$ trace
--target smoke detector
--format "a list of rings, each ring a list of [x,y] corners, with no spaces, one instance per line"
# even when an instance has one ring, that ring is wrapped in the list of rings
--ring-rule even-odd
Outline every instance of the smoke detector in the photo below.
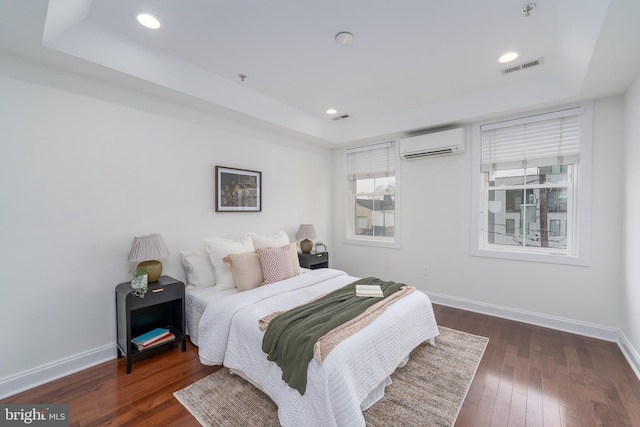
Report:
[[[353,34],[349,32],[339,32],[335,37],[336,42],[342,45],[346,45],[350,44],[353,40]]]
[[[526,17],[530,16],[532,11],[537,7],[536,3],[527,3],[521,10],[522,14]]]

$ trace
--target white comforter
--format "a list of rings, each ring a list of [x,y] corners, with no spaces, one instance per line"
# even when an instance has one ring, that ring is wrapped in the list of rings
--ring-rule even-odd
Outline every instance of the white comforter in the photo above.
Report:
[[[383,383],[417,345],[438,335],[438,331],[430,300],[424,293],[416,291],[390,305],[383,314],[367,327],[336,346],[321,365],[314,358],[309,364],[307,390],[302,396],[282,380],[280,368],[273,362],[268,361],[261,349],[263,333],[257,324],[260,318],[275,311],[288,309],[304,303],[317,296],[341,287],[358,279],[341,271],[330,269],[317,269],[290,279],[236,294],[210,304],[205,311],[199,324],[199,354],[201,362],[208,365],[222,364],[240,373],[272,398],[277,405],[280,422],[284,426],[365,426],[361,404],[371,391]]]

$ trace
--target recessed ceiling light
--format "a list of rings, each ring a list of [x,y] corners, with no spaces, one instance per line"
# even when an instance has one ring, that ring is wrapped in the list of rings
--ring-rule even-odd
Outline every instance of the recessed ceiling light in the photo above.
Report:
[[[507,63],[513,61],[519,57],[521,53],[514,51],[510,52],[508,52],[504,54],[498,58],[498,62],[502,64]]]
[[[161,26],[159,19],[152,15],[147,13],[142,12],[136,14],[136,20],[142,25],[147,28],[152,29],[159,29]]]
[[[335,109],[331,108],[326,110],[326,114],[330,115],[334,115],[337,114],[338,111]]]

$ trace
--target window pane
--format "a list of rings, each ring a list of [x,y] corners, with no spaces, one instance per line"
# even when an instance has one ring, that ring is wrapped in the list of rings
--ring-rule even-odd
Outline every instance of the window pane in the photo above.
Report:
[[[508,235],[513,235],[515,232],[515,219],[511,218],[507,218],[506,221],[505,233]]]
[[[354,235],[363,235],[383,237],[394,237],[395,227],[395,199],[393,195],[374,195],[366,196],[358,195],[356,198],[355,220],[354,222],[355,226]]]
[[[567,218],[567,205],[566,188],[531,188],[520,190],[501,190],[489,191],[488,210],[487,237],[488,243],[507,246],[544,247],[566,249],[566,235],[561,229],[560,224],[566,224]],[[522,202],[526,195],[527,204]]]
[[[561,183],[565,184],[570,181],[568,180],[569,175],[570,165],[560,165],[554,166],[542,167],[538,168],[538,173],[541,177],[541,183]]]
[[[374,178],[370,178],[368,179],[358,179],[356,182],[356,193],[372,193],[374,192],[375,184],[375,180]]]
[[[374,192],[395,192],[395,176],[389,177],[375,178],[375,187]]]
[[[523,200],[531,200],[532,197],[534,197],[533,193],[533,189],[521,190],[505,190],[506,196],[505,204],[506,206],[506,211],[511,212],[520,212],[521,206],[523,204]]]
[[[563,165],[559,166],[553,166],[536,168],[518,169],[512,169],[500,171],[495,171],[489,172],[489,186],[492,187],[522,185],[548,184],[550,183],[565,184],[569,182],[569,174],[571,167],[570,165]]]
[[[530,168],[524,169],[520,168],[518,169],[513,169],[498,171],[493,171],[489,173],[489,186],[507,186],[531,184],[536,184],[540,182],[537,168]]]
[[[547,204],[547,212],[552,213],[567,213],[567,192],[566,188],[552,188],[544,191],[541,196],[541,201],[543,200],[546,194]]]

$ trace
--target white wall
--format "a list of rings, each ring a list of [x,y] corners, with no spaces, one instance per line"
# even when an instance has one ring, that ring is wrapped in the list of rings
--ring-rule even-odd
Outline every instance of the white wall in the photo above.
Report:
[[[107,349],[110,355],[115,355],[114,287],[129,278],[126,258],[134,235],[160,232],[172,253],[164,262],[164,273],[184,280],[178,251],[202,249],[202,238],[215,236],[239,238],[247,231],[270,234],[285,230],[293,242],[299,223],[314,223],[319,237],[331,247],[331,189],[324,177],[313,170],[332,171],[331,151],[180,105],[88,78],[4,55],[0,56],[0,260],[1,281],[0,314],[4,341],[0,355],[0,381],[99,349]],[[214,213],[214,169],[215,164],[261,171],[263,180],[263,211],[259,213]]]
[[[543,319],[550,324],[583,324],[597,331],[604,329],[605,335],[621,326],[622,240],[622,170],[624,131],[624,97],[614,97],[595,101],[594,108],[592,241],[592,262],[590,267],[571,266],[474,257],[470,255],[471,191],[472,176],[470,134],[467,139],[468,148],[466,154],[407,161],[402,162],[402,202],[400,213],[402,221],[402,249],[396,250],[342,244],[344,212],[337,210],[334,216],[334,265],[358,276],[373,275],[414,285],[428,293],[434,300],[464,306],[468,303],[498,314],[511,314],[521,318]],[[344,178],[336,166],[335,189],[337,206],[344,198]],[[334,153],[334,162],[339,166],[342,161],[342,153]],[[422,275],[423,265],[430,268],[430,276]]]
[[[626,95],[626,136],[624,168],[625,172],[624,210],[625,216],[624,220],[625,266],[624,288],[622,298],[624,302],[625,321],[623,330],[632,348],[640,349],[640,220],[640,199],[638,189],[640,185],[640,169],[639,165],[640,153],[640,77],[638,77]],[[635,357],[640,361],[640,355],[636,352]],[[640,365],[636,368],[640,370]]]

